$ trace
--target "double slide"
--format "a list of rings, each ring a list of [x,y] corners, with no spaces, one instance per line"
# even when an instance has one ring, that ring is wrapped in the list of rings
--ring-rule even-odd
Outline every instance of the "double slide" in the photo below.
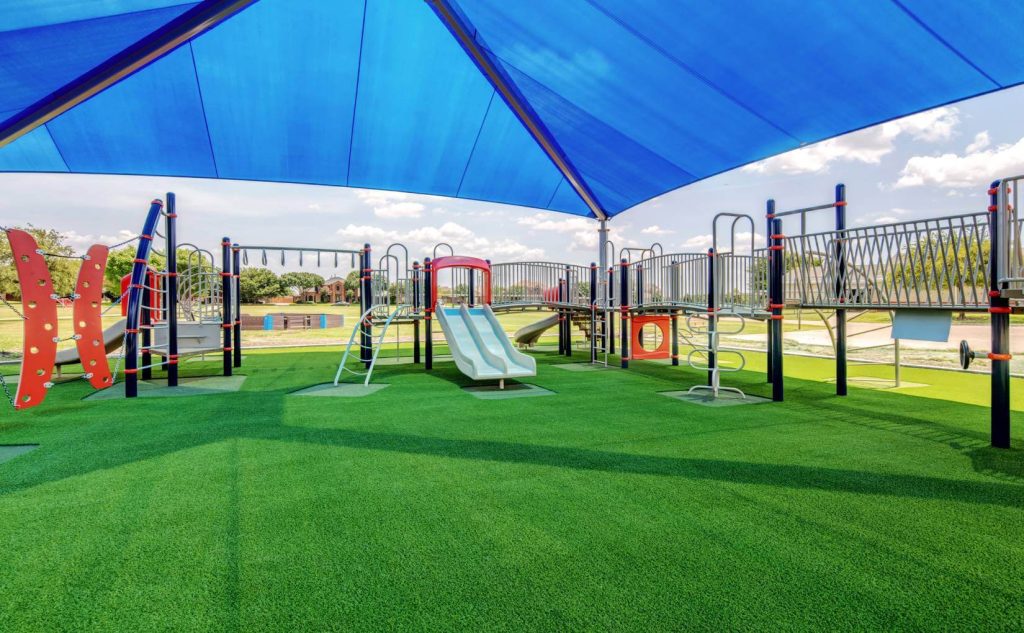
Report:
[[[474,380],[498,380],[536,375],[536,360],[515,349],[489,306],[468,307],[461,305],[457,307],[438,307],[436,311],[437,320],[446,338],[449,348],[459,370]]]

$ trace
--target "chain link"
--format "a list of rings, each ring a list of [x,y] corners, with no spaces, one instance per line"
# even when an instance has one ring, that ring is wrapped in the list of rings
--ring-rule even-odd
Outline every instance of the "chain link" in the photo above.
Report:
[[[3,375],[4,374],[0,374],[0,383],[7,398],[13,408],[17,408],[16,402],[14,398],[11,394],[7,383]]]
[[[0,300],[10,309],[18,315],[21,319],[26,320],[27,317],[18,310],[14,305],[9,302],[0,294]]]

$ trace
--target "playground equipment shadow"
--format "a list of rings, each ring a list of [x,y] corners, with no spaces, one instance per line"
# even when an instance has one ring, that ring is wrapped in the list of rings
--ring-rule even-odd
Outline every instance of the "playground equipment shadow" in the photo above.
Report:
[[[98,628],[260,628],[275,623],[304,628],[390,629],[668,629],[684,621],[697,628],[1011,628],[1024,614],[1014,597],[1024,570],[1024,467],[1017,433],[1014,451],[988,449],[985,407],[940,399],[958,396],[938,371],[906,376],[930,386],[903,392],[853,389],[847,399],[834,398],[828,384],[795,377],[787,380],[787,403],[710,409],[656,395],[702,381],[700,373],[651,363],[634,363],[629,371],[567,372],[553,366],[569,361],[550,353],[537,353],[539,375],[527,381],[556,392],[556,396],[481,402],[465,392],[454,363],[439,363],[432,375],[411,364],[382,367],[374,380],[392,387],[359,399],[294,398],[286,394],[326,380],[337,352],[252,352],[240,392],[167,399],[84,401],[85,383],[62,384],[39,410],[0,414],[0,444],[40,444],[40,448],[0,464],[0,540],[8,544],[8,571],[0,582],[0,629],[65,628],[95,622]],[[733,383],[757,395],[768,395],[760,373],[737,373]],[[793,374],[824,374],[828,364],[786,359]],[[986,377],[952,376],[968,400]]]

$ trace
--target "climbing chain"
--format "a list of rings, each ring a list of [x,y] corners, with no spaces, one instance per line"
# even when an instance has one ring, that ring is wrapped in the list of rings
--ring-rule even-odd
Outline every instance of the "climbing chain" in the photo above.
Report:
[[[23,320],[26,320],[26,317],[12,304],[5,299],[1,293],[0,295],[0,299],[3,303]]]

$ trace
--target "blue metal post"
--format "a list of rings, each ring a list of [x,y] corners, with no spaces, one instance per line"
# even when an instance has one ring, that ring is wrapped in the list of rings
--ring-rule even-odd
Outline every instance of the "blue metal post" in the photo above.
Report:
[[[362,267],[362,285],[361,294],[364,298],[363,312],[366,313],[373,305],[372,272],[372,257],[370,244],[366,243],[363,248]],[[367,370],[372,362],[372,314],[367,314],[361,326],[361,337],[362,341],[361,350],[361,357]]]
[[[589,290],[590,318],[590,359],[593,364],[597,359],[597,328],[598,324],[597,311],[597,264],[592,261],[590,265]],[[606,335],[605,329],[602,325],[602,337]]]
[[[835,186],[835,216],[836,238],[835,248],[836,266],[835,293],[840,305],[845,304],[847,283],[846,268],[845,230],[846,226],[846,204],[845,185],[840,183]],[[837,308],[836,313],[836,395],[841,396],[847,395],[847,312],[845,308]]]
[[[419,364],[421,360],[420,325],[420,317],[421,303],[420,299],[421,285],[421,271],[419,261],[413,261],[413,268],[412,286],[413,292],[413,331],[414,335],[413,346],[413,356],[414,364]]]
[[[163,205],[161,199],[152,200],[140,237],[132,270],[127,300],[125,339],[125,397],[136,397],[138,393],[138,345],[139,323],[147,268],[152,245],[152,240]]]
[[[177,263],[176,210],[176,195],[169,191],[166,195],[166,203],[165,226],[167,267],[166,286],[165,315],[167,323],[167,354],[166,358],[167,374],[167,386],[172,387],[177,386],[179,382],[178,353],[178,267]]]
[[[424,310],[425,332],[425,370],[432,370],[433,356],[432,321],[436,298],[433,296],[432,261],[429,257],[424,259],[423,280],[424,293],[425,299]]]
[[[613,310],[614,304],[614,269],[610,265],[607,272],[608,304],[609,309],[606,314],[607,322],[607,336],[608,354],[615,354],[615,319]]]
[[[233,367],[232,344],[232,309],[233,305],[232,298],[231,245],[231,240],[225,236],[222,240],[222,269],[221,273],[222,285],[222,317],[223,339],[223,376],[232,376]]]
[[[572,357],[572,324],[573,310],[567,307],[564,312],[565,316],[564,330],[565,342],[564,354],[568,357]],[[566,266],[565,271],[565,296],[564,300],[567,306],[571,306],[574,289],[572,286],[571,266]]]

